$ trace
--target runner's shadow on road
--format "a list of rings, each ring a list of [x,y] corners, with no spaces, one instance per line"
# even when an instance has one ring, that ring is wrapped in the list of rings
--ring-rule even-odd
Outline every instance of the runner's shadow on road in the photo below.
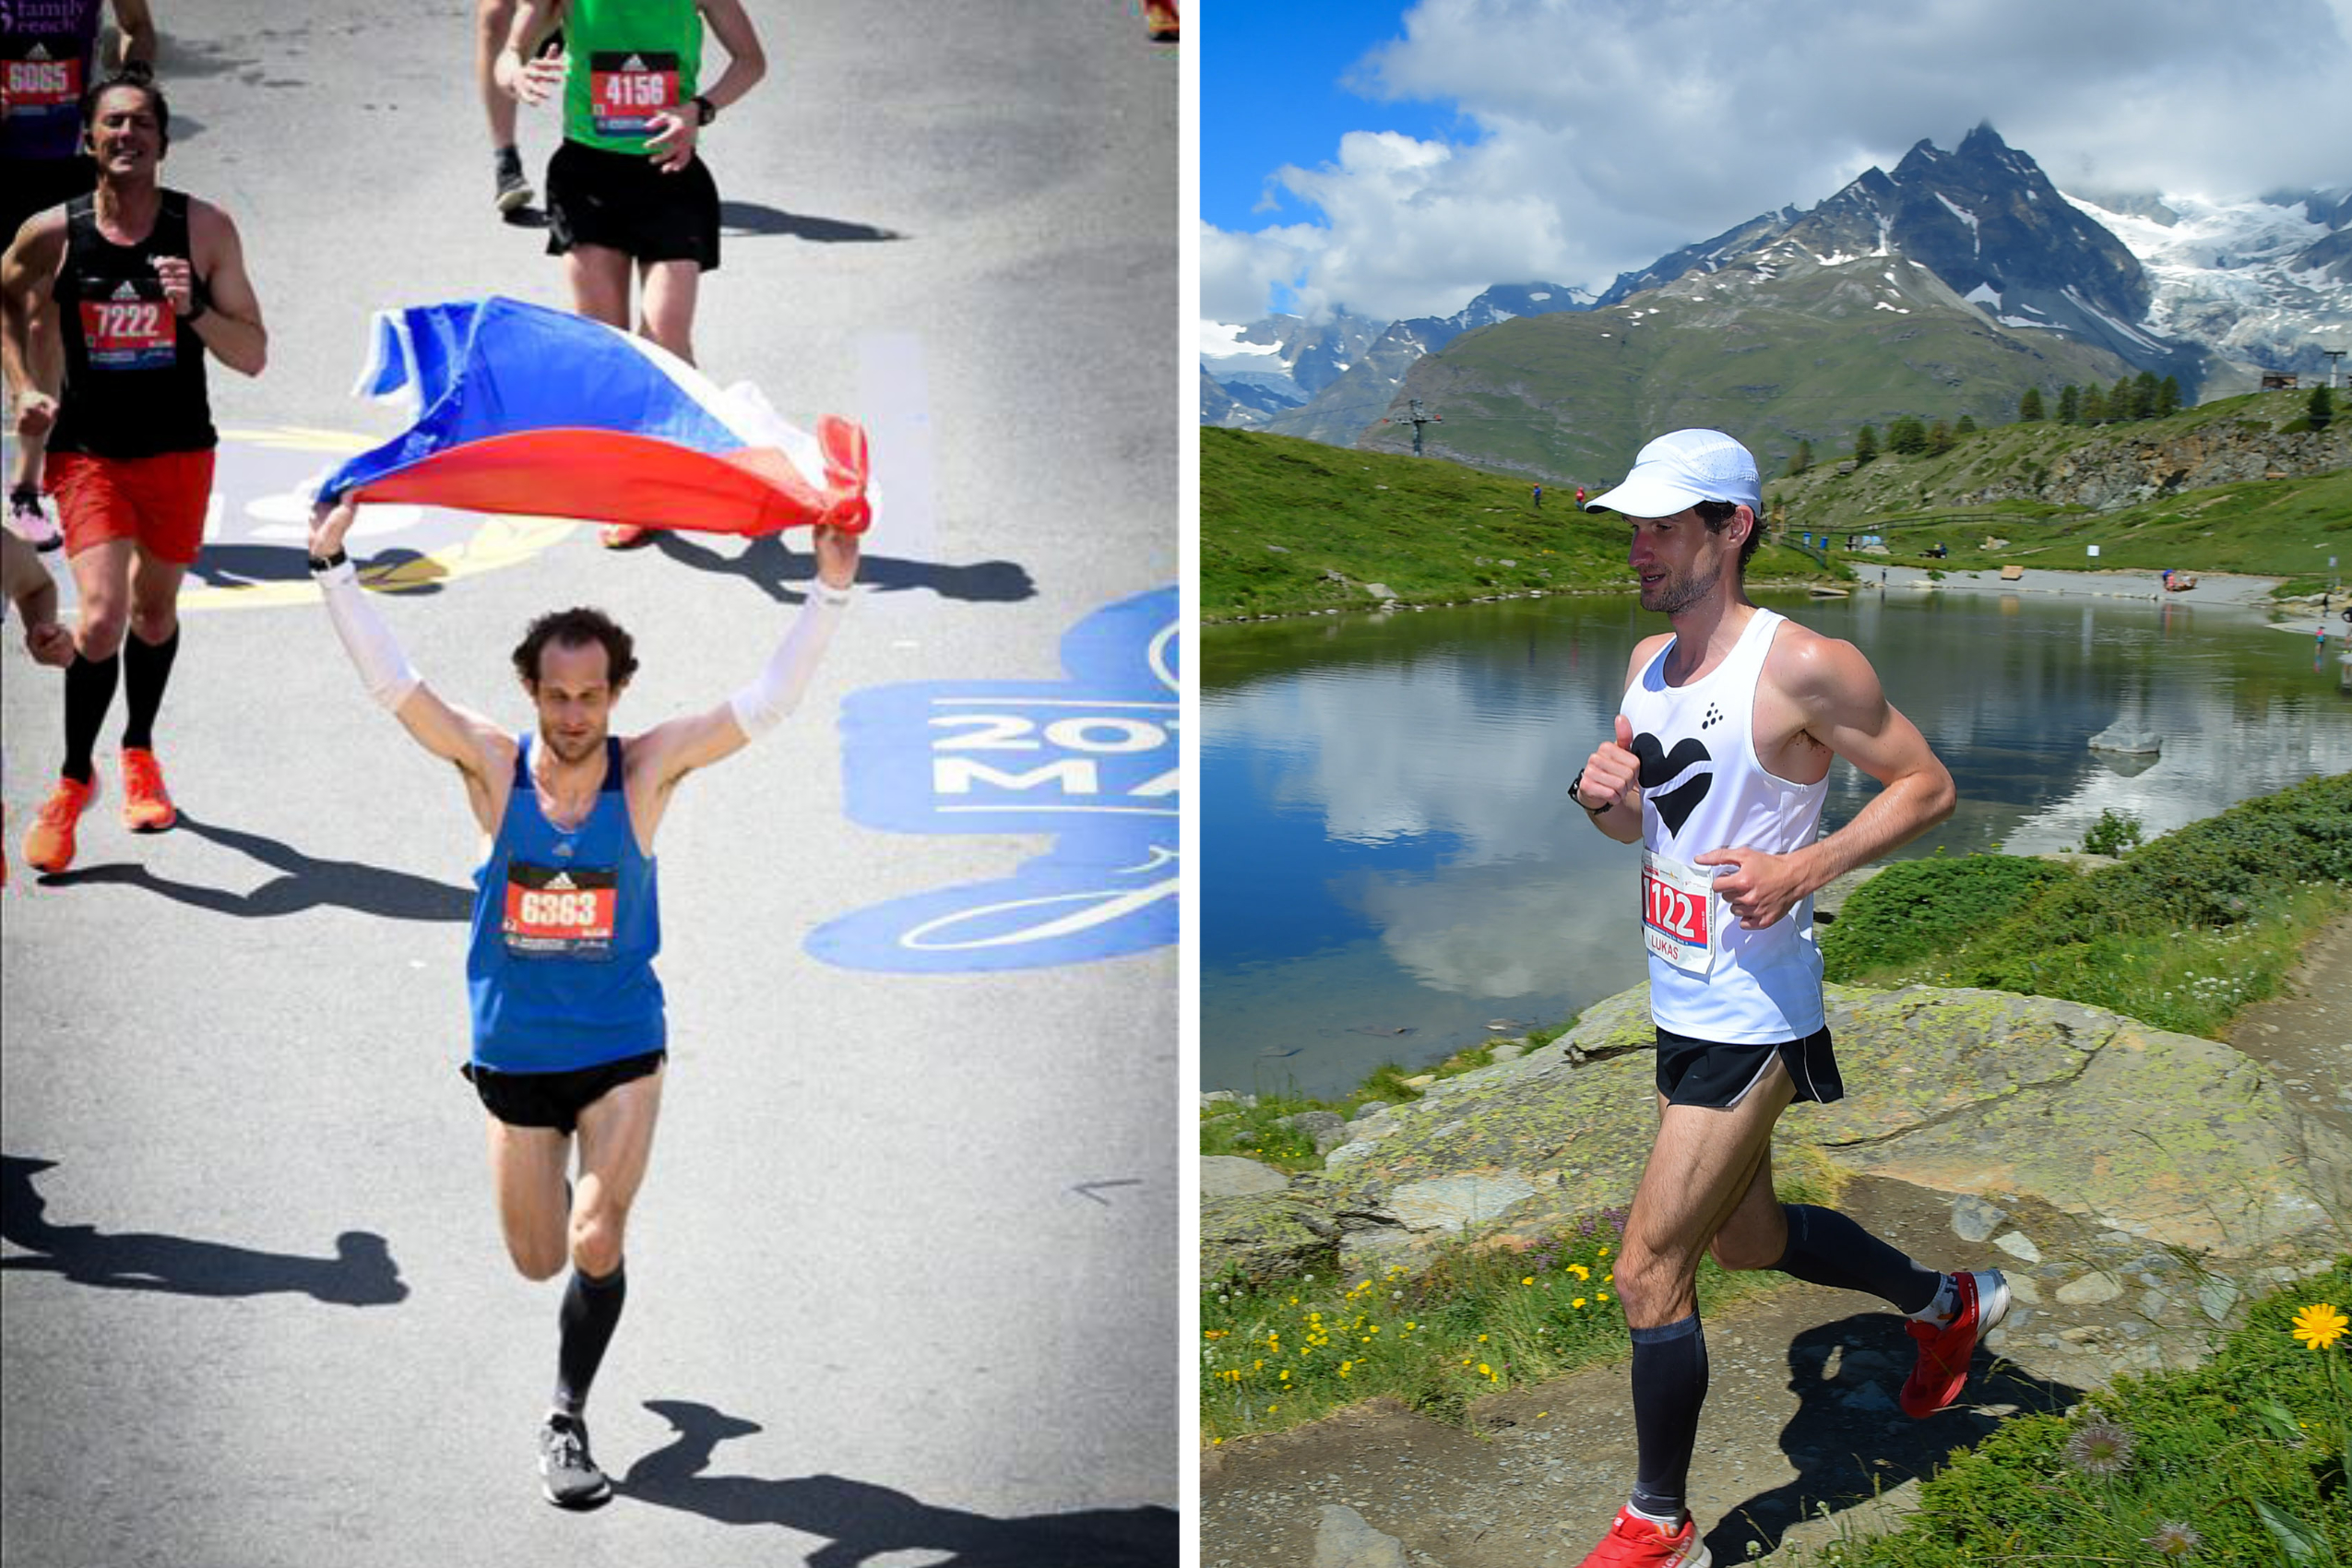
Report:
[[[189,574],[209,588],[236,589],[268,584],[307,581],[311,577],[306,546],[239,543],[207,543]],[[413,549],[393,547],[367,556],[359,564],[372,579],[383,573],[399,573],[398,591],[405,597],[441,592],[442,585],[434,576],[442,568]]]
[[[56,1168],[56,1161],[0,1155],[0,1238],[29,1254],[0,1258],[0,1270],[53,1273],[71,1282],[108,1289],[218,1298],[288,1293],[307,1294],[322,1303],[359,1306],[395,1304],[409,1295],[384,1237],[369,1231],[345,1231],[336,1238],[336,1256],[322,1258],[262,1252],[233,1245],[151,1233],[105,1233],[90,1226],[54,1226],[45,1217],[45,1201],[33,1186],[35,1176]]]
[[[668,1421],[678,1434],[671,1444],[638,1458],[615,1486],[624,1499],[692,1513],[724,1525],[766,1525],[828,1538],[830,1542],[806,1556],[805,1568],[854,1568],[884,1554],[910,1550],[951,1553],[932,1568],[1173,1568],[1179,1558],[1178,1517],[1167,1507],[1087,1511],[1004,1518],[930,1504],[885,1486],[827,1475],[776,1479],[705,1475],[718,1443],[761,1431],[757,1424],[691,1401],[653,1400],[644,1407]]]
[[[857,575],[861,585],[887,591],[927,588],[944,598],[972,602],[1016,602],[1036,597],[1036,587],[1026,567],[1016,562],[994,561],[958,565],[871,555],[861,557]],[[798,604],[806,599],[806,586],[815,576],[814,558],[789,549],[780,533],[754,537],[740,552],[728,556],[674,530],[663,529],[651,532],[652,547],[672,561],[696,570],[744,578],[778,603]]]
[[[38,880],[44,888],[108,884],[137,887],[210,912],[251,919],[274,918],[322,908],[343,908],[386,919],[460,923],[471,918],[472,890],[410,873],[353,861],[319,860],[264,836],[200,821],[182,810],[177,830],[240,852],[282,873],[246,894],[167,879],[140,864],[103,864],[42,876]]]
[[[908,237],[901,232],[863,223],[790,212],[753,202],[722,200],[719,206],[722,233],[742,236],[785,235],[822,244],[897,242]]]
[[[1958,1403],[1922,1422],[1901,1415],[1894,1395],[1909,1370],[1914,1348],[1897,1316],[1866,1312],[1804,1332],[1788,1350],[1789,1389],[1800,1396],[1800,1408],[1780,1433],[1780,1443],[1798,1478],[1730,1508],[1705,1540],[1718,1562],[1747,1562],[1751,1540],[1764,1553],[1776,1550],[1788,1528],[1827,1508],[1834,1515],[1942,1466],[1953,1451],[1973,1447],[2015,1414],[2061,1411],[2081,1401],[2085,1391],[2062,1383],[2042,1381],[1978,1346]]]

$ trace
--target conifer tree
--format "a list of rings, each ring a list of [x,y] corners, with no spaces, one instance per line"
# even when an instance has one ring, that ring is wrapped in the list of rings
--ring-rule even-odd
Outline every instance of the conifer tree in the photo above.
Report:
[[[2045,418],[2043,399],[2038,387],[2028,387],[2020,398],[2018,418],[2021,422],[2037,422]]]
[[[2178,411],[2181,405],[2181,389],[2176,376],[2167,375],[2158,386],[2156,410],[2159,417],[2168,416]]]
[[[1929,432],[1929,450],[1935,455],[1941,455],[1949,451],[1954,444],[1954,434],[1944,421],[1938,420]]]
[[[2115,422],[2122,422],[2138,419],[2142,413],[2136,404],[2136,388],[2132,378],[2127,375],[2120,377],[2108,395],[2108,418]]]
[[[2105,396],[2100,387],[2095,383],[2085,390],[2082,399],[2081,422],[2087,425],[2098,425],[2107,422],[2109,415]]]
[[[1926,430],[1918,419],[1907,416],[1893,422],[1886,439],[1889,451],[1907,456],[1917,456],[1925,452],[1929,444]]]
[[[2136,418],[2152,419],[2159,416],[2160,385],[2152,371],[2143,371],[2134,380],[2134,404]]]
[[[1791,457],[1786,472],[1792,477],[1805,473],[1813,463],[1812,453],[1809,438],[1800,438],[1795,452]]]
[[[2074,384],[2069,383],[2062,388],[2059,398],[2057,418],[2060,422],[2070,424],[2080,422],[2081,398],[2080,388]]]
[[[1978,428],[1971,414],[1964,412],[1960,417],[1954,427],[1954,436],[1965,437],[1976,434]]]
[[[2314,388],[2307,406],[2307,420],[2314,432],[2325,430],[2332,422],[2334,410],[2334,401],[2331,388],[2323,385]]]
[[[1873,461],[1878,454],[1878,439],[1874,427],[1865,423],[1857,434],[1854,451],[1855,460],[1858,464]]]

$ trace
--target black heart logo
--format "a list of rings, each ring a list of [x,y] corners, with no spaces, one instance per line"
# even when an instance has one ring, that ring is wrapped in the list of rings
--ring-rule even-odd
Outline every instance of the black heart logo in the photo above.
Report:
[[[1668,752],[1655,735],[1645,733],[1635,736],[1631,748],[1639,764],[1638,778],[1646,800],[1656,805],[1671,836],[1676,835],[1710,790],[1713,777],[1712,769],[1693,775],[1681,787],[1659,794],[1656,787],[1665,785],[1695,764],[1712,762],[1711,754],[1696,738],[1685,738]]]

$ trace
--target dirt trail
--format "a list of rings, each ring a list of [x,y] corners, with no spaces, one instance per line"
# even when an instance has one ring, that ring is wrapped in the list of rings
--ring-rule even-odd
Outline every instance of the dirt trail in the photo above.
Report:
[[[1789,1541],[1817,1542],[1891,1511],[1871,1503],[2022,1411],[2066,1408],[2120,1370],[2193,1361],[2239,1296],[2267,1282],[2202,1276],[2120,1231],[2098,1232],[2041,1204],[1994,1201],[2007,1215],[1981,1243],[1960,1239],[1950,1196],[1892,1181],[1860,1179],[1841,1205],[1868,1228],[1937,1267],[2002,1267],[2023,1285],[2009,1324],[1979,1356],[1960,1404],[1922,1423],[1903,1418],[1894,1400],[1912,1357],[1898,1318],[1873,1299],[1797,1283],[1707,1321],[1711,1384],[1692,1477],[1692,1504],[1718,1563],[1737,1563]],[[1365,1407],[1291,1432],[1230,1443],[1203,1455],[1203,1568],[1309,1568],[1324,1504],[1345,1504],[1397,1541],[1416,1568],[1513,1568],[1576,1563],[1606,1527],[1633,1481],[1635,1452],[1621,1364],[1502,1394],[1476,1406],[1470,1430],[1433,1422],[1390,1404]],[[2312,944],[2286,996],[2248,1010],[2230,1031],[2231,1042],[2275,1069],[2318,1118],[2352,1123],[2352,917],[2336,921]],[[2033,1241],[2043,1261],[2028,1264],[1990,1245],[2014,1231]]]

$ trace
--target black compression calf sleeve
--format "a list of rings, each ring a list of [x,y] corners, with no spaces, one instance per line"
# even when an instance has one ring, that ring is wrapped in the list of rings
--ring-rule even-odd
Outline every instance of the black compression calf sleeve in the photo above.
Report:
[[[1678,1519],[1681,1513],[1699,1416],[1708,1384],[1708,1364],[1702,1325],[1696,1313],[1657,1328],[1632,1328],[1631,1385],[1637,1440],[1637,1476],[1631,1498],[1633,1508],[1658,1518]]]
[[[1933,1301],[1944,1277],[1918,1264],[1897,1249],[1873,1236],[1842,1213],[1812,1206],[1783,1205],[1789,1230],[1786,1253],[1773,1267],[1807,1282],[1876,1295],[1907,1315],[1920,1311]]]
[[[576,1269],[566,1289],[560,1312],[559,1371],[552,1402],[557,1409],[575,1418],[581,1414],[592,1383],[626,1301],[625,1267],[618,1265],[610,1275],[593,1278]]]
[[[61,774],[78,782],[89,783],[93,776],[93,749],[116,690],[123,661],[119,653],[93,662],[77,652],[65,671],[65,756]]]
[[[123,652],[123,689],[126,708],[126,722],[122,740],[124,747],[151,750],[153,723],[159,711],[181,639],[177,625],[164,642],[149,645],[133,632],[127,636]]]

